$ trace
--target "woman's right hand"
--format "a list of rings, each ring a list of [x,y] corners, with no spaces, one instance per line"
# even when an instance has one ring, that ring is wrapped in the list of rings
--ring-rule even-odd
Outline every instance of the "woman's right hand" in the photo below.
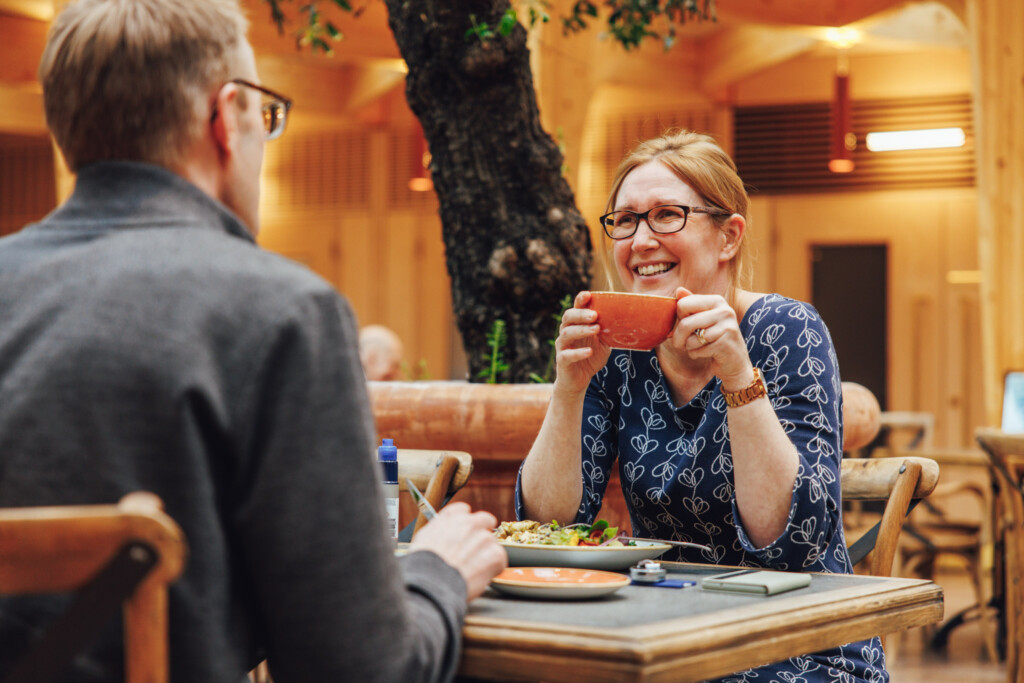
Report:
[[[566,310],[563,315],[555,345],[556,351],[556,377],[554,385],[554,392],[584,393],[591,379],[606,363],[612,349],[597,339],[601,327],[597,324],[598,312],[585,307],[591,297],[590,291],[581,291],[575,298],[574,307]]]

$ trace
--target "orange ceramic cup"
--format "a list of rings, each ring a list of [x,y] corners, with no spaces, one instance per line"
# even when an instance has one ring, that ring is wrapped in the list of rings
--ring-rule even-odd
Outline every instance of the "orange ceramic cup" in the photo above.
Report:
[[[607,345],[616,348],[640,350],[650,350],[668,338],[676,322],[676,299],[669,297],[620,292],[594,291],[587,307],[597,311],[600,328],[599,339]]]

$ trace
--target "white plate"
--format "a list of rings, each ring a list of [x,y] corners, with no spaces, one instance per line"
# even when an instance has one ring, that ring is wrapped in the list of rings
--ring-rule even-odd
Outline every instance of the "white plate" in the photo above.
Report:
[[[644,559],[654,559],[672,547],[667,544],[641,541],[637,541],[635,546],[610,547],[606,546],[569,546],[526,544],[499,542],[507,550],[510,567],[567,567],[606,570],[624,570]]]
[[[555,567],[511,567],[506,569],[493,579],[490,585],[497,591],[515,596],[538,599],[588,599],[613,593],[631,582],[629,576],[598,570]]]

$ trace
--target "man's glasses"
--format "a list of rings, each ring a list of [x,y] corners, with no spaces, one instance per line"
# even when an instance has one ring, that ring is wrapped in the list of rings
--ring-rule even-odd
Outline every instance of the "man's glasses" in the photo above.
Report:
[[[288,113],[292,105],[292,100],[267,88],[242,79],[232,79],[230,82],[259,91],[265,99],[260,106],[263,118],[265,131],[265,140],[269,141],[277,138],[284,132]],[[216,103],[211,116],[211,121],[217,117]]]
[[[669,234],[679,232],[685,228],[689,213],[701,213],[716,216],[732,215],[729,211],[714,207],[708,207],[677,205],[659,205],[641,213],[630,210],[620,210],[601,215],[600,221],[605,232],[611,239],[618,240],[630,238],[635,234],[641,220],[647,220],[649,226],[652,231],[659,234]]]

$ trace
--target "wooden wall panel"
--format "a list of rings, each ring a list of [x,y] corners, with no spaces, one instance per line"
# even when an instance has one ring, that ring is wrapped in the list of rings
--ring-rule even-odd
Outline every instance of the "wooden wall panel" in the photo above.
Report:
[[[52,210],[56,203],[56,188],[53,182],[54,174],[54,163],[53,150],[48,136],[25,136],[0,134],[0,236],[19,230],[27,224],[40,219]]]
[[[379,322],[375,319],[381,304],[379,281],[380,277],[374,265],[380,263],[379,234],[376,221],[371,211],[360,211],[346,212],[338,227],[338,254],[337,273],[335,281],[340,291],[349,297],[362,325]]]
[[[889,374],[888,378],[889,410],[928,411],[936,415],[936,445],[940,447],[969,446],[973,428],[981,424],[981,367],[977,284],[950,282],[950,271],[974,273],[977,269],[977,250],[970,245],[978,238],[973,212],[977,194],[971,189],[958,190],[883,192],[834,195],[759,197],[753,201],[752,222],[761,240],[773,246],[766,252],[762,251],[754,269],[771,275],[755,278],[758,287],[803,300],[810,300],[810,248],[816,244],[887,244],[889,251]],[[850,282],[850,296],[856,296],[857,282]]]
[[[450,282],[443,261],[443,245],[439,218],[408,211],[390,213],[385,233],[387,237],[382,277],[384,281],[380,287],[384,300],[376,321],[392,328],[405,340],[405,360],[411,373],[426,372],[429,378],[448,379],[448,359],[450,355],[452,314],[450,300]]]
[[[449,378],[452,316],[450,286],[446,270],[436,198],[432,193],[411,193],[406,187],[417,140],[414,130],[371,129],[307,132],[295,131],[268,146],[264,177],[260,244],[305,264],[333,284],[351,303],[361,325],[382,324],[394,329],[404,341],[404,362],[413,378],[422,375],[421,363],[430,378]]]
[[[1024,369],[1024,279],[1021,275],[1021,265],[1024,261],[1024,142],[1020,125],[1024,118],[1024,3],[1001,0],[967,0],[968,23],[972,40],[971,52],[978,164],[980,255],[983,274],[982,288],[984,343],[982,354],[984,362],[986,423],[991,426],[1000,424],[1003,377],[1006,371]]]

